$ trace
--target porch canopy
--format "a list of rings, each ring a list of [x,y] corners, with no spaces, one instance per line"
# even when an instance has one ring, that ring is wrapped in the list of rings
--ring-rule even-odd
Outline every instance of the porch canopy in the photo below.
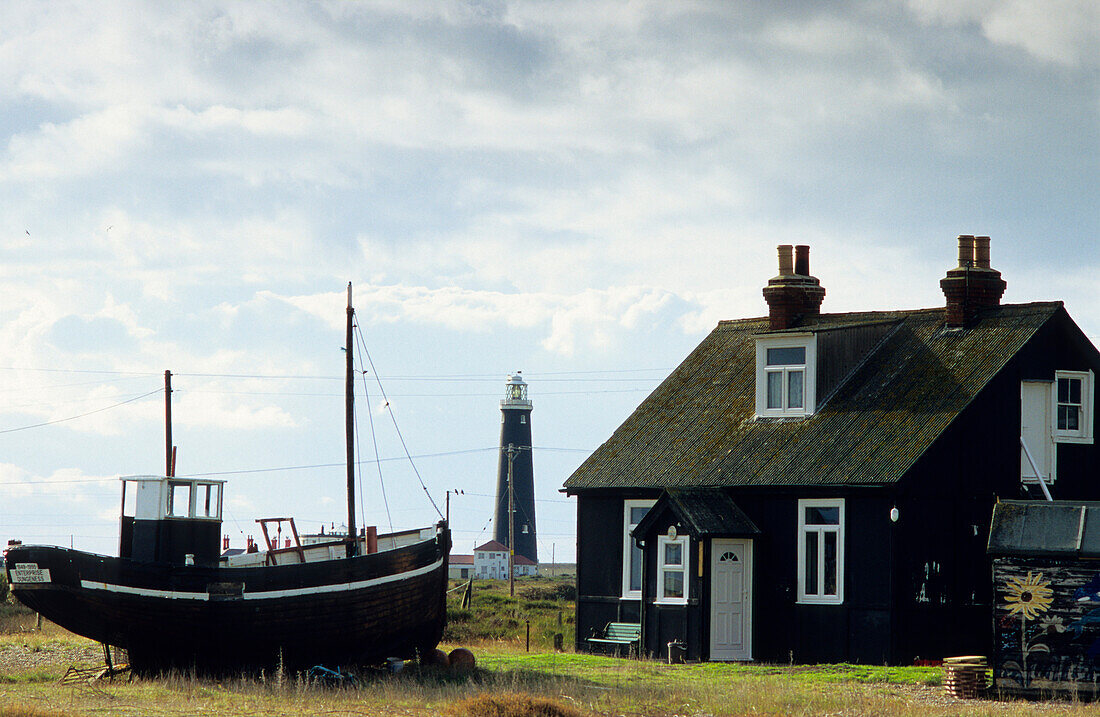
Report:
[[[748,516],[738,507],[725,491],[719,488],[670,488],[665,490],[631,533],[633,538],[638,541],[670,513],[683,531],[697,538],[728,538],[753,537],[762,533]]]
[[[1005,500],[997,503],[994,507],[987,552],[996,556],[1071,557],[1100,558],[1100,502],[1056,501],[1027,501]]]

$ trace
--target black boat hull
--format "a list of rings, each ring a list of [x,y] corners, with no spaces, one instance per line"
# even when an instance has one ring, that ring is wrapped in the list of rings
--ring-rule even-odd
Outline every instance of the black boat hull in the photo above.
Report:
[[[446,622],[445,597],[450,533],[442,527],[434,539],[401,548],[352,558],[286,565],[230,568],[146,563],[48,546],[22,546],[10,550],[5,560],[16,598],[67,630],[128,651],[132,668],[141,673],[173,669],[219,672],[260,669],[281,663],[291,670],[322,664],[330,666],[377,663],[388,657],[412,658],[422,651],[436,648]],[[39,573],[18,570],[17,566],[35,565]],[[31,579],[45,582],[21,582],[17,576]]]

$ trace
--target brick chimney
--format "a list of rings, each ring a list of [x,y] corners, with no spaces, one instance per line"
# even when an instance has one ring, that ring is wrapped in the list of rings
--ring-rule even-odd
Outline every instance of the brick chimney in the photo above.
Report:
[[[958,267],[948,270],[946,277],[939,282],[946,299],[946,324],[950,327],[964,327],[974,322],[979,311],[984,308],[998,306],[1006,287],[1006,282],[1002,280],[1000,272],[990,268],[990,238],[986,236],[959,235],[958,240]]]
[[[817,278],[809,275],[809,246],[779,245],[778,249],[779,265],[779,275],[769,280],[767,285],[762,291],[769,308],[770,330],[780,330],[790,328],[796,324],[801,318],[819,314],[825,292]]]

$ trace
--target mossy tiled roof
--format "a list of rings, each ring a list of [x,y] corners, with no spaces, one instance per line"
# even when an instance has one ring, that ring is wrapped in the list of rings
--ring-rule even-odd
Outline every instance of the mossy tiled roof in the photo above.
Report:
[[[755,336],[769,332],[767,318],[723,321],[591,456],[564,483],[568,491],[602,488],[660,488],[696,486],[803,485],[879,485],[897,482],[974,397],[1063,305],[1059,302],[1003,305],[983,311],[979,321],[968,329],[946,329],[943,309],[820,315],[798,327],[802,331],[817,331],[884,322],[895,324],[880,342],[840,384],[813,416],[800,419],[755,419]]]

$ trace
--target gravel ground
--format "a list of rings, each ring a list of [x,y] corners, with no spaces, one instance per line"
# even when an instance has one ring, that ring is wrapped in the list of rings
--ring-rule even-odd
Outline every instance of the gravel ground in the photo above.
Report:
[[[56,667],[65,668],[74,664],[90,666],[103,663],[103,655],[102,648],[96,644],[80,645],[47,642],[39,644],[29,641],[23,644],[15,643],[0,644],[0,672],[21,671],[40,668]]]

